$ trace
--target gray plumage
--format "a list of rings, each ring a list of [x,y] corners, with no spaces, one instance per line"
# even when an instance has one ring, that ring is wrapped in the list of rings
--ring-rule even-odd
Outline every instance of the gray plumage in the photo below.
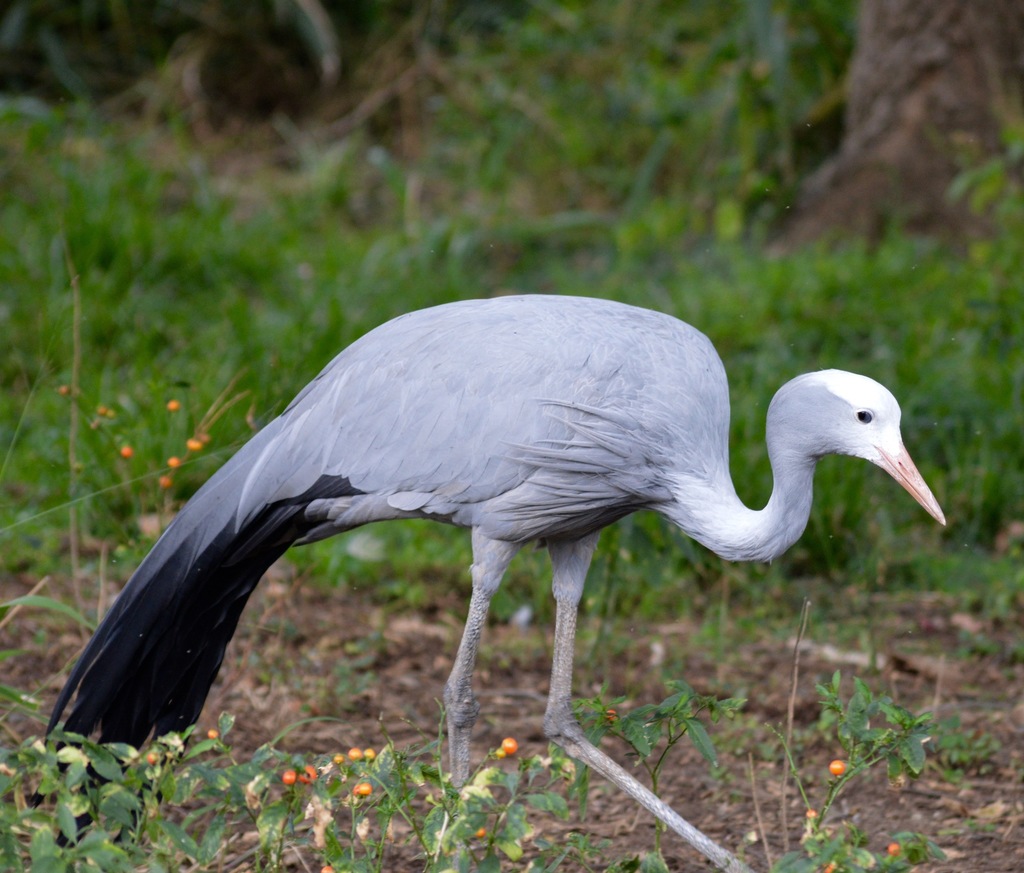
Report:
[[[340,353],[292,402],[282,415],[253,437],[187,503],[137,570],[86,648],[55,705],[49,728],[53,730],[77,689],[66,729],[139,745],[151,733],[184,728],[196,721],[246,600],[265,569],[293,543],[311,542],[375,521],[426,516],[473,530],[473,594],[467,626],[445,694],[453,777],[458,785],[469,775],[468,737],[478,709],[471,687],[471,674],[489,600],[514,553],[526,542],[541,541],[551,552],[558,609],[551,694],[545,725],[550,737],[615,781],[695,845],[705,839],[584,739],[569,710],[575,613],[599,529],[638,509],[656,510],[727,559],[768,561],[798,539],[808,520],[814,464],[828,452],[861,456],[887,469],[941,522],[941,511],[904,450],[899,433],[899,407],[886,389],[868,378],[835,370],[806,375],[783,385],[769,408],[767,434],[776,487],[765,510],[749,510],[736,497],[728,465],[729,402],[725,370],[709,339],[692,327],[664,314],[597,299],[533,296],[460,302],[404,315],[372,331]],[[711,844],[697,846],[727,870],[736,859]]]

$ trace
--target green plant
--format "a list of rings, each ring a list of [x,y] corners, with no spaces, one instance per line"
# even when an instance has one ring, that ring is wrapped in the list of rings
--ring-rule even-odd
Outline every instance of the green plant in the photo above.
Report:
[[[69,620],[75,625],[90,630],[95,626],[71,606],[56,599],[34,593],[0,603],[0,631],[15,618],[18,612],[23,609],[40,609]],[[34,695],[25,692],[7,684],[0,683],[0,723],[14,712],[32,715],[38,712],[39,705]],[[15,649],[0,649],[0,663],[13,659],[22,653]]]
[[[247,759],[238,759],[228,742],[234,719],[224,714],[206,739],[196,741],[197,731],[166,735],[141,751],[119,744],[104,746],[74,735],[27,741],[14,749],[0,748],[0,864],[4,869],[89,870],[177,869],[184,863],[197,870],[217,870],[230,841],[241,832],[255,835],[252,863],[257,871],[281,871],[286,848],[294,847],[340,870],[386,870],[394,844],[409,846],[431,871],[500,870],[502,858],[518,864],[532,841],[531,813],[568,817],[568,806],[559,786],[571,780],[575,767],[561,752],[521,758],[512,766],[495,764],[497,757],[512,757],[515,743],[504,742],[501,754],[492,753],[459,791],[441,771],[437,740],[399,748],[387,739],[382,750],[306,757],[263,746]],[[571,861],[603,856],[604,849],[577,835],[566,845],[538,841],[528,869],[552,871]]]
[[[604,736],[611,735],[625,742],[638,763],[648,775],[652,792],[658,793],[660,776],[673,748],[686,735],[709,764],[717,767],[718,761],[713,742],[701,719],[702,715],[715,724],[723,717],[731,718],[741,709],[745,701],[737,698],[719,699],[711,695],[700,695],[684,681],[677,680],[666,683],[672,693],[660,703],[643,705],[621,715],[617,709],[625,699],[620,697],[610,702],[605,701],[601,695],[577,701],[574,707],[589,740],[597,745]],[[659,820],[656,827],[654,849],[646,864],[651,865],[664,864],[661,854],[661,841],[666,828]],[[581,809],[585,809],[589,779],[584,771],[578,778],[575,786]],[[656,865],[643,868],[654,870]]]
[[[875,696],[863,681],[854,677],[854,690],[847,701],[841,695],[841,674],[836,670],[830,683],[817,686],[825,724],[834,727],[845,759],[833,761],[824,798],[816,806],[811,800],[806,786],[790,750],[779,733],[789,766],[807,810],[806,826],[802,840],[802,850],[788,853],[773,867],[774,873],[814,873],[823,869],[837,873],[865,873],[869,870],[904,871],[917,864],[945,857],[937,845],[919,833],[893,832],[885,849],[869,849],[869,836],[850,822],[845,822],[840,830],[828,822],[828,814],[835,802],[853,783],[884,763],[890,783],[899,785],[920,775],[925,764],[925,745],[932,727],[931,713],[916,715],[896,704],[888,696]]]
[[[1001,743],[989,733],[980,729],[964,730],[959,715],[953,715],[936,723],[930,746],[933,750],[933,761],[941,770],[945,778],[952,781],[959,781],[969,775],[984,776],[994,768],[993,757],[1001,748]]]

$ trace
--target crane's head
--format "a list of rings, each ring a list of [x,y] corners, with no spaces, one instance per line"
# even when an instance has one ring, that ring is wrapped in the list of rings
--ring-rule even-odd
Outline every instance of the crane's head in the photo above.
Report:
[[[794,378],[778,392],[769,411],[769,417],[775,416],[806,453],[814,458],[833,453],[864,458],[885,470],[914,497],[921,506],[940,523],[945,524],[944,514],[903,444],[900,428],[901,410],[893,395],[881,384],[867,377],[841,370],[824,370]]]

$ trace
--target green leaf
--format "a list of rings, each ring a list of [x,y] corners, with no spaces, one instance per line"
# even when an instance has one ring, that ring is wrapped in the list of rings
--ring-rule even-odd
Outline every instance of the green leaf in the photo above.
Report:
[[[576,777],[570,788],[570,792],[575,798],[579,816],[581,821],[585,819],[587,810],[589,795],[590,769],[581,763],[577,763],[577,772]]]
[[[282,838],[289,811],[287,803],[283,801],[278,801],[264,807],[257,818],[257,827],[260,837],[261,846],[267,851],[276,845]]]
[[[218,720],[218,729],[222,738],[226,736],[233,728],[235,721],[235,715],[226,712],[221,714]]]
[[[166,819],[161,819],[160,823],[160,827],[171,841],[175,848],[187,856],[192,859],[198,859],[199,851],[199,847],[193,838],[188,834],[184,830],[179,824]]]
[[[632,712],[630,715],[620,719],[619,723],[622,734],[626,740],[641,757],[647,757],[651,752],[654,744],[661,734],[661,722],[648,722],[632,716],[636,715]]]
[[[448,813],[443,806],[438,805],[432,808],[425,818],[422,827],[422,833],[423,847],[427,853],[432,855],[438,853],[441,832],[444,827]]]
[[[523,856],[523,842],[533,834],[533,828],[527,820],[525,807],[521,804],[516,803],[511,805],[506,811],[502,826],[495,838],[495,844],[511,861],[517,861]]]
[[[78,837],[78,827],[75,815],[67,804],[62,803],[58,803],[56,809],[57,820],[59,828],[64,837],[73,842]]]
[[[29,695],[19,690],[12,687],[0,684],[0,698],[7,700],[18,706],[27,708],[33,710],[39,710],[39,704]]]
[[[220,850],[227,824],[224,814],[218,814],[210,823],[202,838],[199,848],[197,860],[202,864],[209,864],[214,860]]]
[[[640,858],[639,873],[669,873],[668,868],[661,854],[657,852],[648,852]]]
[[[848,702],[840,728],[840,735],[846,735],[858,741],[863,741],[866,733],[869,729],[869,707],[871,703],[871,696],[870,692],[861,680],[855,678],[855,691]]]
[[[813,873],[821,868],[814,860],[807,859],[807,856],[799,852],[790,852],[780,858],[772,868],[772,873]]]
[[[67,604],[55,599],[40,595],[27,595],[4,602],[5,610],[12,607],[20,606],[40,608],[59,613],[71,619],[78,624],[90,630],[94,630],[95,625],[72,607]]]
[[[712,741],[703,724],[696,718],[686,720],[688,735],[696,748],[708,762],[714,766],[718,765],[717,755]]]
[[[500,873],[501,869],[500,859],[494,853],[490,853],[483,858],[475,868],[478,873]]]
[[[903,778],[904,772],[904,764],[898,755],[890,755],[886,757],[887,773],[887,777],[890,785],[897,786]]]
[[[48,829],[40,828],[33,834],[29,848],[29,853],[32,861],[31,870],[43,873],[66,873],[68,867],[61,858],[52,832]]]
[[[899,749],[901,756],[907,767],[914,776],[919,775],[923,768],[926,760],[926,755],[921,737],[917,735],[912,735],[903,739],[899,745]]]
[[[106,750],[98,746],[91,746],[88,754],[91,766],[102,779],[111,782],[122,782],[124,775],[120,762]]]
[[[541,793],[532,793],[524,796],[524,801],[536,809],[551,813],[564,820],[569,817],[569,809],[566,800],[560,795],[550,792],[545,792]]]
[[[134,829],[141,813],[142,802],[138,794],[133,790],[115,783],[111,783],[103,786],[100,810],[102,816],[116,823],[127,830]]]

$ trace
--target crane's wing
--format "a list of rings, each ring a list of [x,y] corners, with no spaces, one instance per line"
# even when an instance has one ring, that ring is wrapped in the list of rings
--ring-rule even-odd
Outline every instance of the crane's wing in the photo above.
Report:
[[[524,540],[542,536],[547,521],[564,519],[546,535],[570,533],[566,525],[574,504],[598,527],[639,507],[666,499],[658,476],[678,465],[727,467],[728,398],[724,369],[705,336],[669,316],[604,301],[528,296],[453,304],[405,316],[377,329],[341,353],[283,414],[280,436],[267,444],[248,475],[242,502],[253,507],[290,499],[335,479],[372,498],[347,497],[332,507],[329,495],[311,508],[311,516],[332,522],[309,537],[323,536],[357,523],[408,514],[432,515],[467,526],[485,525],[496,538]]]

